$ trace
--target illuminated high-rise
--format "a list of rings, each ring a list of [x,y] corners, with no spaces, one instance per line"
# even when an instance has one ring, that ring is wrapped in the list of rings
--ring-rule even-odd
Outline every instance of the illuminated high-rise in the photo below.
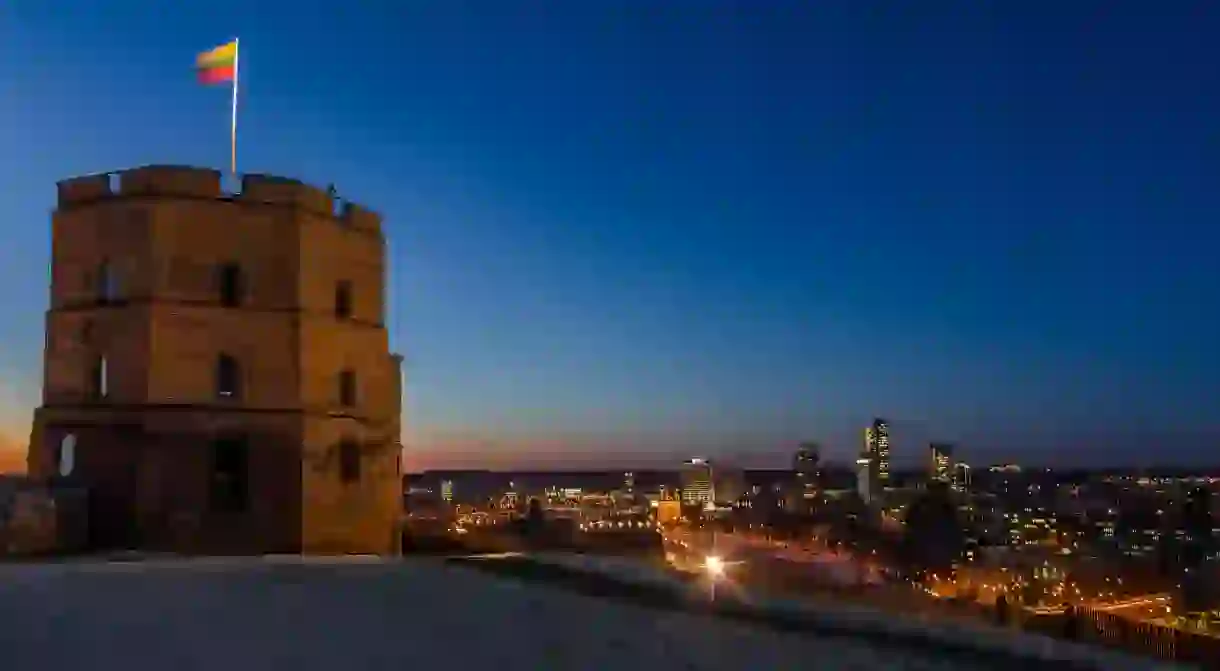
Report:
[[[945,443],[930,443],[929,448],[929,479],[934,481],[949,482],[953,476],[953,446]]]
[[[683,463],[684,467],[681,472],[681,499],[684,504],[712,505],[714,501],[714,485],[711,461],[703,458],[693,458]]]
[[[877,417],[865,431],[864,445],[857,461],[858,478],[863,478],[859,488],[862,494],[867,491],[866,503],[881,496],[889,486],[890,452],[888,422]]]
[[[875,441],[874,457],[875,461],[876,476],[879,486],[878,493],[890,486],[890,440],[888,424],[884,419],[876,418],[873,422],[872,428]]]

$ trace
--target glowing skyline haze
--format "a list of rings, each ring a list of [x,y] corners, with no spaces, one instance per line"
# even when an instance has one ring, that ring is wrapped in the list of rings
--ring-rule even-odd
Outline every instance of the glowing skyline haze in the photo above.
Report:
[[[964,459],[1079,463],[1220,462],[1220,265],[1215,261],[1220,167],[1220,6],[1092,2],[962,6],[958,3],[774,2],[591,0],[582,3],[400,2],[377,9],[267,1],[158,4],[116,0],[66,11],[30,1],[0,7],[0,141],[11,159],[0,164],[6,220],[0,272],[9,300],[0,316],[0,448],[24,449],[39,392],[54,182],[73,175],[158,163],[227,167],[229,159],[228,90],[196,84],[194,55],[240,36],[242,92],[238,168],[325,184],[385,215],[391,262],[389,323],[393,348],[404,354],[407,466],[669,465],[690,453],[783,465],[801,440],[818,440],[832,460],[853,457],[872,416],[892,419],[895,464],[914,465],[928,440],[955,442]]]

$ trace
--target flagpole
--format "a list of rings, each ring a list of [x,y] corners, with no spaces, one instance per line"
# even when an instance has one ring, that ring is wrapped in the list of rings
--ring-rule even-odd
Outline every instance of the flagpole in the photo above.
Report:
[[[237,177],[236,163],[237,153],[237,120],[238,102],[239,68],[240,55],[239,50],[239,41],[236,37],[233,42],[234,48],[233,80],[232,93],[231,126],[231,174],[235,180]]]

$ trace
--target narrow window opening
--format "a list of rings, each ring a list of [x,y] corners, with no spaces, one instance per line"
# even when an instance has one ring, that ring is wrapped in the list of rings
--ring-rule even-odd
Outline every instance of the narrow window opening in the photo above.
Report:
[[[59,475],[63,477],[67,477],[73,474],[75,467],[76,460],[75,455],[77,440],[75,434],[69,433],[62,438],[59,444],[56,456],[56,465]]]
[[[359,481],[361,476],[361,456],[359,443],[351,439],[344,439],[339,446],[340,472],[341,480],[345,483],[354,483]]]
[[[221,353],[218,358],[216,365],[216,395],[223,398],[235,398],[240,397],[241,387],[241,372],[239,363],[232,355]]]
[[[89,390],[92,397],[99,400],[109,397],[109,371],[108,358],[105,356],[100,356],[95,361],[91,372]]]
[[[119,291],[116,271],[112,263],[108,260],[104,260],[98,266],[95,280],[96,297],[99,302],[106,303],[117,300]]]
[[[217,271],[218,292],[221,305],[225,307],[238,307],[243,303],[245,291],[244,275],[240,266],[235,263],[227,263],[220,266]]]
[[[244,512],[248,505],[248,449],[244,438],[227,437],[216,440],[212,445],[211,506],[213,510],[220,512]]]
[[[341,406],[346,407],[353,407],[357,405],[357,382],[355,372],[351,370],[342,370],[339,375],[339,401]]]
[[[341,319],[349,319],[352,315],[352,290],[351,283],[347,281],[341,281],[336,284],[335,291],[335,317]]]

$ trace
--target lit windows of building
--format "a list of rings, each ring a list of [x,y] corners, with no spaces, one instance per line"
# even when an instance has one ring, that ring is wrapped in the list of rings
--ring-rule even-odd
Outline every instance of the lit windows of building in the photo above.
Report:
[[[972,474],[971,467],[967,464],[963,462],[956,462],[951,469],[951,476],[950,480],[953,489],[958,492],[968,492],[971,487]]]
[[[714,503],[714,487],[712,465],[709,460],[702,458],[694,458],[685,462],[681,474],[681,499],[684,504],[696,504],[709,505]]]
[[[929,447],[929,476],[931,480],[949,483],[954,475],[953,446],[945,443],[931,443]]]
[[[888,424],[884,419],[879,418],[874,420],[872,428],[875,440],[875,452],[874,456],[875,462],[876,478],[880,487],[879,491],[889,486],[890,474],[890,440]]]
[[[793,458],[793,471],[800,488],[808,498],[814,496],[817,490],[820,477],[820,445],[812,442],[806,442],[799,446]]]
[[[857,472],[866,482],[865,487],[857,487],[866,502],[872,502],[882,496],[889,485],[890,457],[890,449],[888,424],[885,420],[878,418],[865,430],[864,446],[857,462]]]

